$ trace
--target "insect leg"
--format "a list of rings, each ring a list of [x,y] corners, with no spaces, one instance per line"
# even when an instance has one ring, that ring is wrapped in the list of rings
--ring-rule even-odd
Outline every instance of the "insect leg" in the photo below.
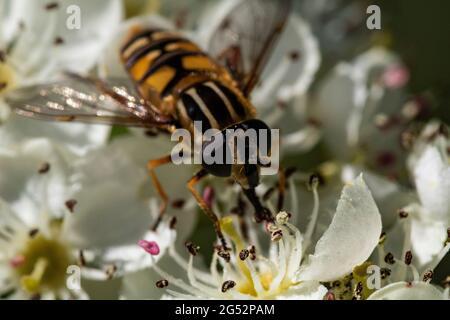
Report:
[[[216,233],[225,251],[227,248],[227,244],[225,239],[221,230],[220,223],[218,217],[206,203],[202,197],[195,188],[195,187],[202,179],[208,175],[206,170],[203,169],[198,172],[188,181],[187,186],[201,208],[212,222],[213,222]]]
[[[163,202],[162,202],[157,220],[151,230],[156,230],[156,229],[160,223],[168,205],[169,199],[154,171],[156,168],[171,162],[171,156],[169,155],[159,159],[150,160],[147,165],[148,170],[152,180],[152,182],[156,189]]]

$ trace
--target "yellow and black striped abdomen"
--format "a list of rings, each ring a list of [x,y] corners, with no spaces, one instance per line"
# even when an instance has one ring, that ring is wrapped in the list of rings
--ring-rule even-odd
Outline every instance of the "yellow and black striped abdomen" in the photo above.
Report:
[[[254,109],[235,86],[227,71],[216,63],[194,43],[174,32],[154,30],[147,30],[136,33],[130,37],[123,47],[121,53],[122,60],[130,76],[137,86],[143,98],[153,102],[156,94],[159,102],[170,101],[170,106],[165,105],[163,112],[171,113],[178,121],[180,126],[192,130],[194,121],[202,121],[204,130],[211,128],[222,129],[230,125],[246,120],[254,115]]]
[[[121,52],[122,60],[131,77],[137,84],[145,99],[147,95],[146,90],[155,90],[163,98],[173,93],[179,82],[186,77],[201,73],[219,73],[221,69],[196,45],[190,41],[173,32],[153,30],[148,30],[137,33],[131,37],[123,47]]]

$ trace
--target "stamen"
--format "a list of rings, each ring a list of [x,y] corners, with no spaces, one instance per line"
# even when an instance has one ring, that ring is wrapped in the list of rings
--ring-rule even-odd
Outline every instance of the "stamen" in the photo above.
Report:
[[[407,251],[405,254],[405,261],[404,259],[405,264],[409,266],[411,264],[413,257],[412,253],[411,251]]]
[[[48,263],[47,259],[43,258],[39,258],[36,263],[31,274],[26,276],[21,277],[21,284],[22,286],[27,292],[32,293],[36,293],[39,289],[40,284],[48,265]]]
[[[279,229],[272,232],[271,236],[271,240],[272,242],[276,242],[280,241],[283,237],[283,233],[281,229]]]
[[[168,280],[162,279],[164,280],[160,280],[156,282],[156,287],[160,289],[166,288],[169,284]]]
[[[393,254],[389,252],[385,257],[384,260],[387,264],[393,265],[395,262],[395,260]]]
[[[48,172],[49,172],[49,171],[51,167],[49,163],[47,162],[46,162],[42,164],[41,165],[38,170],[39,175],[40,174],[44,174]]]
[[[400,209],[398,212],[398,214],[400,218],[400,219],[404,219],[408,217],[408,215],[409,215],[407,211],[403,209]]]
[[[354,299],[359,300],[363,299],[362,298],[363,286],[361,282],[358,282],[354,290]]]
[[[86,264],[85,255],[84,257],[84,253],[81,249],[79,252],[79,265],[81,266],[85,266]]]
[[[211,296],[215,296],[217,291],[215,288],[213,288],[209,287],[209,283],[208,285],[204,285],[200,283],[197,281],[194,268],[193,263],[194,256],[192,254],[189,259],[187,274],[190,285],[191,285],[195,288],[204,292],[208,295]]]
[[[74,209],[77,204],[77,200],[73,199],[72,199],[65,201],[65,204],[68,210],[72,213],[74,212]]]
[[[55,38],[54,41],[54,45],[60,45],[64,44],[65,41],[64,40],[62,37],[59,36]]]
[[[157,243],[153,241],[140,240],[138,243],[139,246],[145,250],[145,251],[153,256],[157,255],[160,253],[160,249]]]
[[[196,256],[198,253],[200,249],[200,247],[195,245],[191,242],[190,241],[185,243],[185,246],[190,254],[193,256]]]
[[[217,255],[221,258],[227,263],[229,263],[231,259],[231,257],[230,253],[224,250],[223,247],[220,247],[220,249],[218,249]]]
[[[52,10],[57,9],[59,8],[59,4],[57,2],[54,2],[46,4],[45,9],[48,10]]]
[[[176,227],[177,222],[177,218],[176,217],[172,217],[169,223],[169,228],[172,230],[174,230]]]
[[[319,201],[319,197],[317,189],[320,183],[320,178],[318,175],[314,174],[310,176],[309,185],[313,193],[314,203],[313,210],[311,214],[311,217],[306,230],[305,235],[305,242],[304,249],[302,250],[306,251],[312,241],[312,237],[317,223],[320,204]]]
[[[434,274],[432,270],[429,270],[425,272],[422,279],[423,279],[424,282],[429,282],[427,283],[431,282],[432,279]]]
[[[239,258],[243,261],[244,261],[248,258],[250,254],[249,250],[245,249],[243,249],[239,254]]]
[[[249,250],[250,258],[251,260],[255,260],[256,258],[256,249],[254,245],[250,246],[248,250]]]
[[[184,206],[186,202],[184,199],[177,199],[172,202],[172,207],[176,209],[182,209]]]
[[[381,268],[380,271],[381,279],[384,280],[391,275],[391,269],[387,268]]]
[[[384,244],[386,240],[387,235],[386,232],[382,232],[380,236],[378,244],[381,246],[384,245]]]
[[[235,287],[236,285],[237,284],[233,281],[231,280],[227,280],[229,281],[225,281],[222,285],[222,288],[221,289],[222,293],[226,293],[229,290]]]
[[[105,272],[107,276],[108,280],[111,280],[114,276],[117,270],[117,266],[113,264],[108,266],[107,265]]]
[[[39,230],[40,229],[35,228],[33,230],[32,228],[29,232],[29,237],[32,238],[33,238],[38,234]]]

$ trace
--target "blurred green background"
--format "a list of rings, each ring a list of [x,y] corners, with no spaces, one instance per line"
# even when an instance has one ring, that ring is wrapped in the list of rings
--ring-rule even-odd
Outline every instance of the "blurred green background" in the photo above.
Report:
[[[380,0],[376,2],[381,8],[384,29],[392,33],[392,48],[399,53],[410,68],[412,76],[410,86],[412,92],[417,94],[429,92],[435,96],[434,115],[444,120],[447,124],[450,123],[450,0],[431,0],[427,1],[413,0]]]

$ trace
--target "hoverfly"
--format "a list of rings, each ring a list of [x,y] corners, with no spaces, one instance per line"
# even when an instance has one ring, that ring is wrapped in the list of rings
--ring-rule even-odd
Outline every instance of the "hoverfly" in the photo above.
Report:
[[[122,125],[155,129],[171,133],[179,127],[192,131],[194,121],[201,121],[203,127],[224,130],[231,127],[243,129],[269,129],[265,123],[256,119],[256,112],[250,101],[250,94],[257,84],[270,54],[283,30],[291,8],[292,0],[245,0],[236,5],[221,22],[210,41],[208,53],[202,51],[196,44],[174,31],[133,28],[121,47],[120,56],[129,76],[128,80],[98,79],[71,74],[64,81],[19,89],[6,99],[19,115],[36,119]],[[197,191],[195,186],[207,175],[232,178],[241,185],[245,194],[254,207],[256,221],[272,221],[272,215],[259,201],[254,188],[259,184],[260,165],[247,163],[243,165],[222,164],[206,165],[189,180],[187,186],[202,209],[213,222],[216,232],[224,247],[225,243],[218,218]],[[160,221],[168,203],[168,197],[155,173],[157,167],[171,162],[171,155],[148,161],[148,169],[154,185],[163,201],[156,226]]]

